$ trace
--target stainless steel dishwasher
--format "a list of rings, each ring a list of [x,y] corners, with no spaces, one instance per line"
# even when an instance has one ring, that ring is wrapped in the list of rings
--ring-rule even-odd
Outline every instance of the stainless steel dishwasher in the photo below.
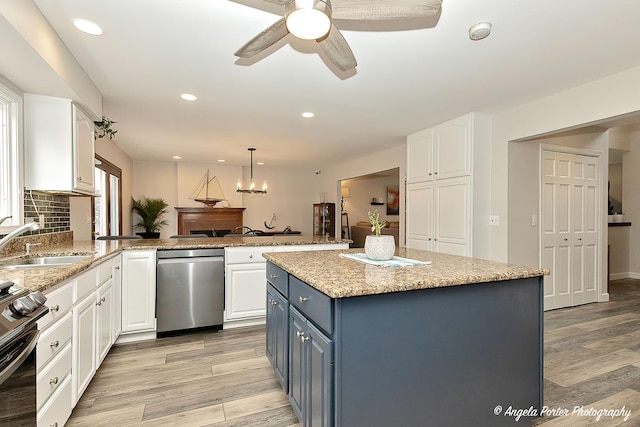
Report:
[[[223,324],[224,296],[224,249],[193,249],[191,250],[158,250],[157,255],[157,296],[156,300],[157,316],[157,333],[219,325]]]

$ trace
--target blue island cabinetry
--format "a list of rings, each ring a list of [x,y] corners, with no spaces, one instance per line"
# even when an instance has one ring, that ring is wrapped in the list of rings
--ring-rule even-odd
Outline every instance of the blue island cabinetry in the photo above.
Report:
[[[307,427],[410,426],[432,426],[439,427],[472,425],[485,426],[529,425],[532,419],[493,414],[496,407],[519,409],[536,408],[539,412],[542,406],[542,326],[541,277],[529,277],[472,284],[344,297],[330,297],[269,261],[267,265],[267,355],[303,426]],[[349,287],[349,279],[345,277],[344,286]]]

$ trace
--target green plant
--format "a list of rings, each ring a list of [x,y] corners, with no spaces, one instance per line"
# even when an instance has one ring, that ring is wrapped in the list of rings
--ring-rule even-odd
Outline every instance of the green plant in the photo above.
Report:
[[[162,198],[147,198],[143,196],[137,200],[132,198],[132,210],[140,216],[141,220],[134,225],[136,227],[145,229],[146,232],[150,233],[159,231],[160,228],[168,224],[168,220],[161,220],[160,217],[167,212],[166,209],[168,205]]]
[[[103,115],[102,120],[103,121],[99,121],[93,122],[97,130],[96,136],[100,139],[106,136],[108,136],[111,141],[115,136],[118,131],[111,128],[111,127],[115,122],[104,116]]]
[[[375,234],[378,238],[381,235],[380,230],[386,225],[386,221],[380,221],[379,218],[379,213],[377,209],[373,210],[375,211],[369,211],[368,214],[369,220],[372,226],[371,228],[372,232],[375,232]]]

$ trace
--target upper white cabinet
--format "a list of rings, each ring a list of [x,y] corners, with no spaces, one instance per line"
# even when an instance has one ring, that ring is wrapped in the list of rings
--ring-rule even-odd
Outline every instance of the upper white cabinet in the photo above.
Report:
[[[33,190],[94,194],[94,122],[78,106],[68,99],[31,94],[24,94],[25,124],[25,188]]]
[[[413,183],[471,175],[471,156],[473,144],[473,115],[467,115],[408,136],[407,143],[407,183]]]
[[[484,258],[489,258],[490,182],[490,118],[475,112],[407,136],[407,202],[406,247]]]

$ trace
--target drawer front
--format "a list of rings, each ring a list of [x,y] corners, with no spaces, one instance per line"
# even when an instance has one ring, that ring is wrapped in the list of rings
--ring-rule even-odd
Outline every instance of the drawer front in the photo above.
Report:
[[[54,324],[40,335],[36,349],[37,372],[40,372],[46,363],[62,351],[67,343],[71,341],[72,335],[72,328],[73,324],[72,319],[72,312],[69,311],[64,317]]]
[[[41,332],[48,325],[60,318],[61,318],[69,311],[72,306],[73,296],[73,286],[71,282],[69,282],[63,285],[55,287],[53,290],[43,292],[47,299],[45,305],[49,308],[49,312],[37,321],[38,328]]]
[[[286,297],[288,297],[288,275],[285,271],[280,268],[269,262],[267,263],[266,274],[267,280],[282,294]]]
[[[62,427],[70,417],[72,408],[71,381],[71,376],[67,376],[67,377],[58,388],[58,389],[38,412],[37,421],[37,427],[49,427],[53,426]]]
[[[289,301],[310,320],[330,334],[333,332],[333,322],[332,299],[311,287],[293,276],[289,276]]]
[[[267,246],[260,246],[258,247],[245,247],[225,248],[225,260],[226,264],[251,263],[266,262],[266,259],[261,255],[265,252],[273,252],[275,247]]]
[[[70,374],[72,365],[72,359],[71,344],[69,343],[62,349],[60,353],[37,377],[37,387],[36,391],[37,399],[37,407],[39,410],[50,397],[63,383],[66,378]]]
[[[74,297],[73,302],[75,303],[82,299],[91,292],[95,290],[97,282],[95,281],[97,280],[96,276],[97,268],[91,268],[77,277],[74,281]]]
[[[112,276],[112,269],[113,261],[114,260],[110,259],[100,264],[96,267],[97,273],[97,282],[96,282],[98,286],[104,283],[109,280]]]

